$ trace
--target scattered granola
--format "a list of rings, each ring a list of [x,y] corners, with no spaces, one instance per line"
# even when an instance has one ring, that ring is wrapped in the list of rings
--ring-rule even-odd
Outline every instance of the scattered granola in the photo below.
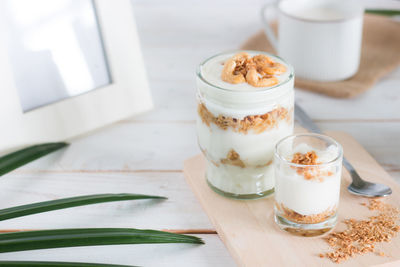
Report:
[[[368,207],[369,210],[378,211],[378,215],[372,216],[365,220],[348,219],[344,221],[347,227],[346,231],[330,233],[325,239],[328,244],[335,251],[326,253],[323,255],[336,263],[346,260],[359,254],[364,254],[368,252],[375,252],[375,243],[388,242],[400,231],[399,219],[400,211],[395,207],[378,199],[370,199],[368,203],[362,203],[361,205]],[[379,252],[379,256],[384,256],[384,252]]]
[[[246,82],[251,85],[255,87],[267,87],[275,85],[278,83],[278,79],[273,75],[278,75],[283,73],[286,71],[286,67],[279,63],[274,61],[267,56],[262,54],[251,57],[247,52],[243,52],[235,55],[225,62],[223,70],[221,74],[221,79],[226,82],[234,84],[242,83]]]
[[[203,103],[198,104],[198,113],[203,122],[208,126],[213,123],[223,130],[226,130],[230,127],[236,132],[247,134],[249,130],[253,130],[257,134],[264,132],[266,130],[277,126],[280,121],[285,121],[291,124],[292,116],[291,117],[292,111],[289,111],[285,108],[279,107],[267,113],[259,115],[251,115],[247,116],[240,120],[236,118],[220,115],[216,117],[211,113]]]

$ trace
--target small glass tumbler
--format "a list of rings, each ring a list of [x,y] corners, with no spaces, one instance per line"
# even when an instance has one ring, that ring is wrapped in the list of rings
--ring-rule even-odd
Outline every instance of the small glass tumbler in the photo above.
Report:
[[[287,137],[278,142],[275,148],[274,162],[275,174],[275,220],[278,225],[282,229],[295,234],[305,236],[313,236],[322,234],[327,232],[335,226],[337,219],[337,211],[339,202],[343,151],[341,145],[330,137],[318,134],[295,134]]]

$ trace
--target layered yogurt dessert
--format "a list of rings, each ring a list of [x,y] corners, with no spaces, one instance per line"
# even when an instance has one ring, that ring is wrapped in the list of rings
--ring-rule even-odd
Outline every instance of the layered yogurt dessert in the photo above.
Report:
[[[276,168],[275,171],[276,182],[275,193],[275,210],[276,216],[282,217],[288,221],[299,224],[320,224],[335,217],[339,202],[341,174],[341,146],[334,143],[328,144],[322,148],[317,148],[307,143],[299,143],[293,146],[293,142],[284,142],[278,144],[280,151],[275,163]]]
[[[274,187],[274,170],[272,164],[275,144],[282,138],[293,133],[293,105],[294,101],[293,82],[294,75],[291,67],[279,58],[266,53],[251,51],[220,54],[209,59],[200,65],[198,72],[198,110],[197,126],[198,140],[200,147],[207,159],[207,166],[206,177],[210,186],[216,191],[224,195],[239,198],[254,198],[266,195],[272,192]]]

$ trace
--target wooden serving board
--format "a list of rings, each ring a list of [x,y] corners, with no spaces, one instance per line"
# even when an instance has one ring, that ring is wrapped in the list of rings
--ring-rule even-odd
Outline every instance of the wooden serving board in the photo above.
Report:
[[[339,266],[325,258],[319,258],[319,254],[329,251],[329,247],[321,237],[305,237],[295,236],[279,229],[273,220],[273,196],[257,200],[235,200],[220,196],[209,188],[204,177],[205,169],[205,160],[201,154],[185,161],[184,166],[184,172],[186,179],[217,231],[222,240],[239,266]],[[355,167],[364,179],[375,182],[384,183],[392,188],[393,194],[384,200],[395,205],[400,205],[400,187],[368,153],[353,137],[341,132],[329,132],[328,134],[341,143],[346,157]],[[376,250],[384,252],[385,256],[379,256],[375,252],[357,256],[340,264],[340,266],[374,266],[384,264],[381,266],[400,266],[400,234],[389,243],[379,243]],[[347,171],[343,171],[338,223],[336,230],[344,229],[343,219],[352,218],[361,219],[373,215],[375,211],[370,211],[360,204],[367,201],[363,198],[349,194],[346,188],[350,183],[350,177]]]

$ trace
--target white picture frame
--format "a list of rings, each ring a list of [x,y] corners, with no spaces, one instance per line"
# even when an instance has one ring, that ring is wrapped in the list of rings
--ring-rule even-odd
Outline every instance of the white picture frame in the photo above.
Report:
[[[132,4],[129,0],[110,1],[106,0],[94,0],[105,52],[112,79],[112,83],[101,88],[95,89],[86,93],[56,102],[24,113],[21,106],[15,83],[14,83],[7,55],[7,49],[3,25],[0,26],[0,150],[36,143],[62,141],[136,114],[152,109],[152,102],[147,80],[135,23]]]

